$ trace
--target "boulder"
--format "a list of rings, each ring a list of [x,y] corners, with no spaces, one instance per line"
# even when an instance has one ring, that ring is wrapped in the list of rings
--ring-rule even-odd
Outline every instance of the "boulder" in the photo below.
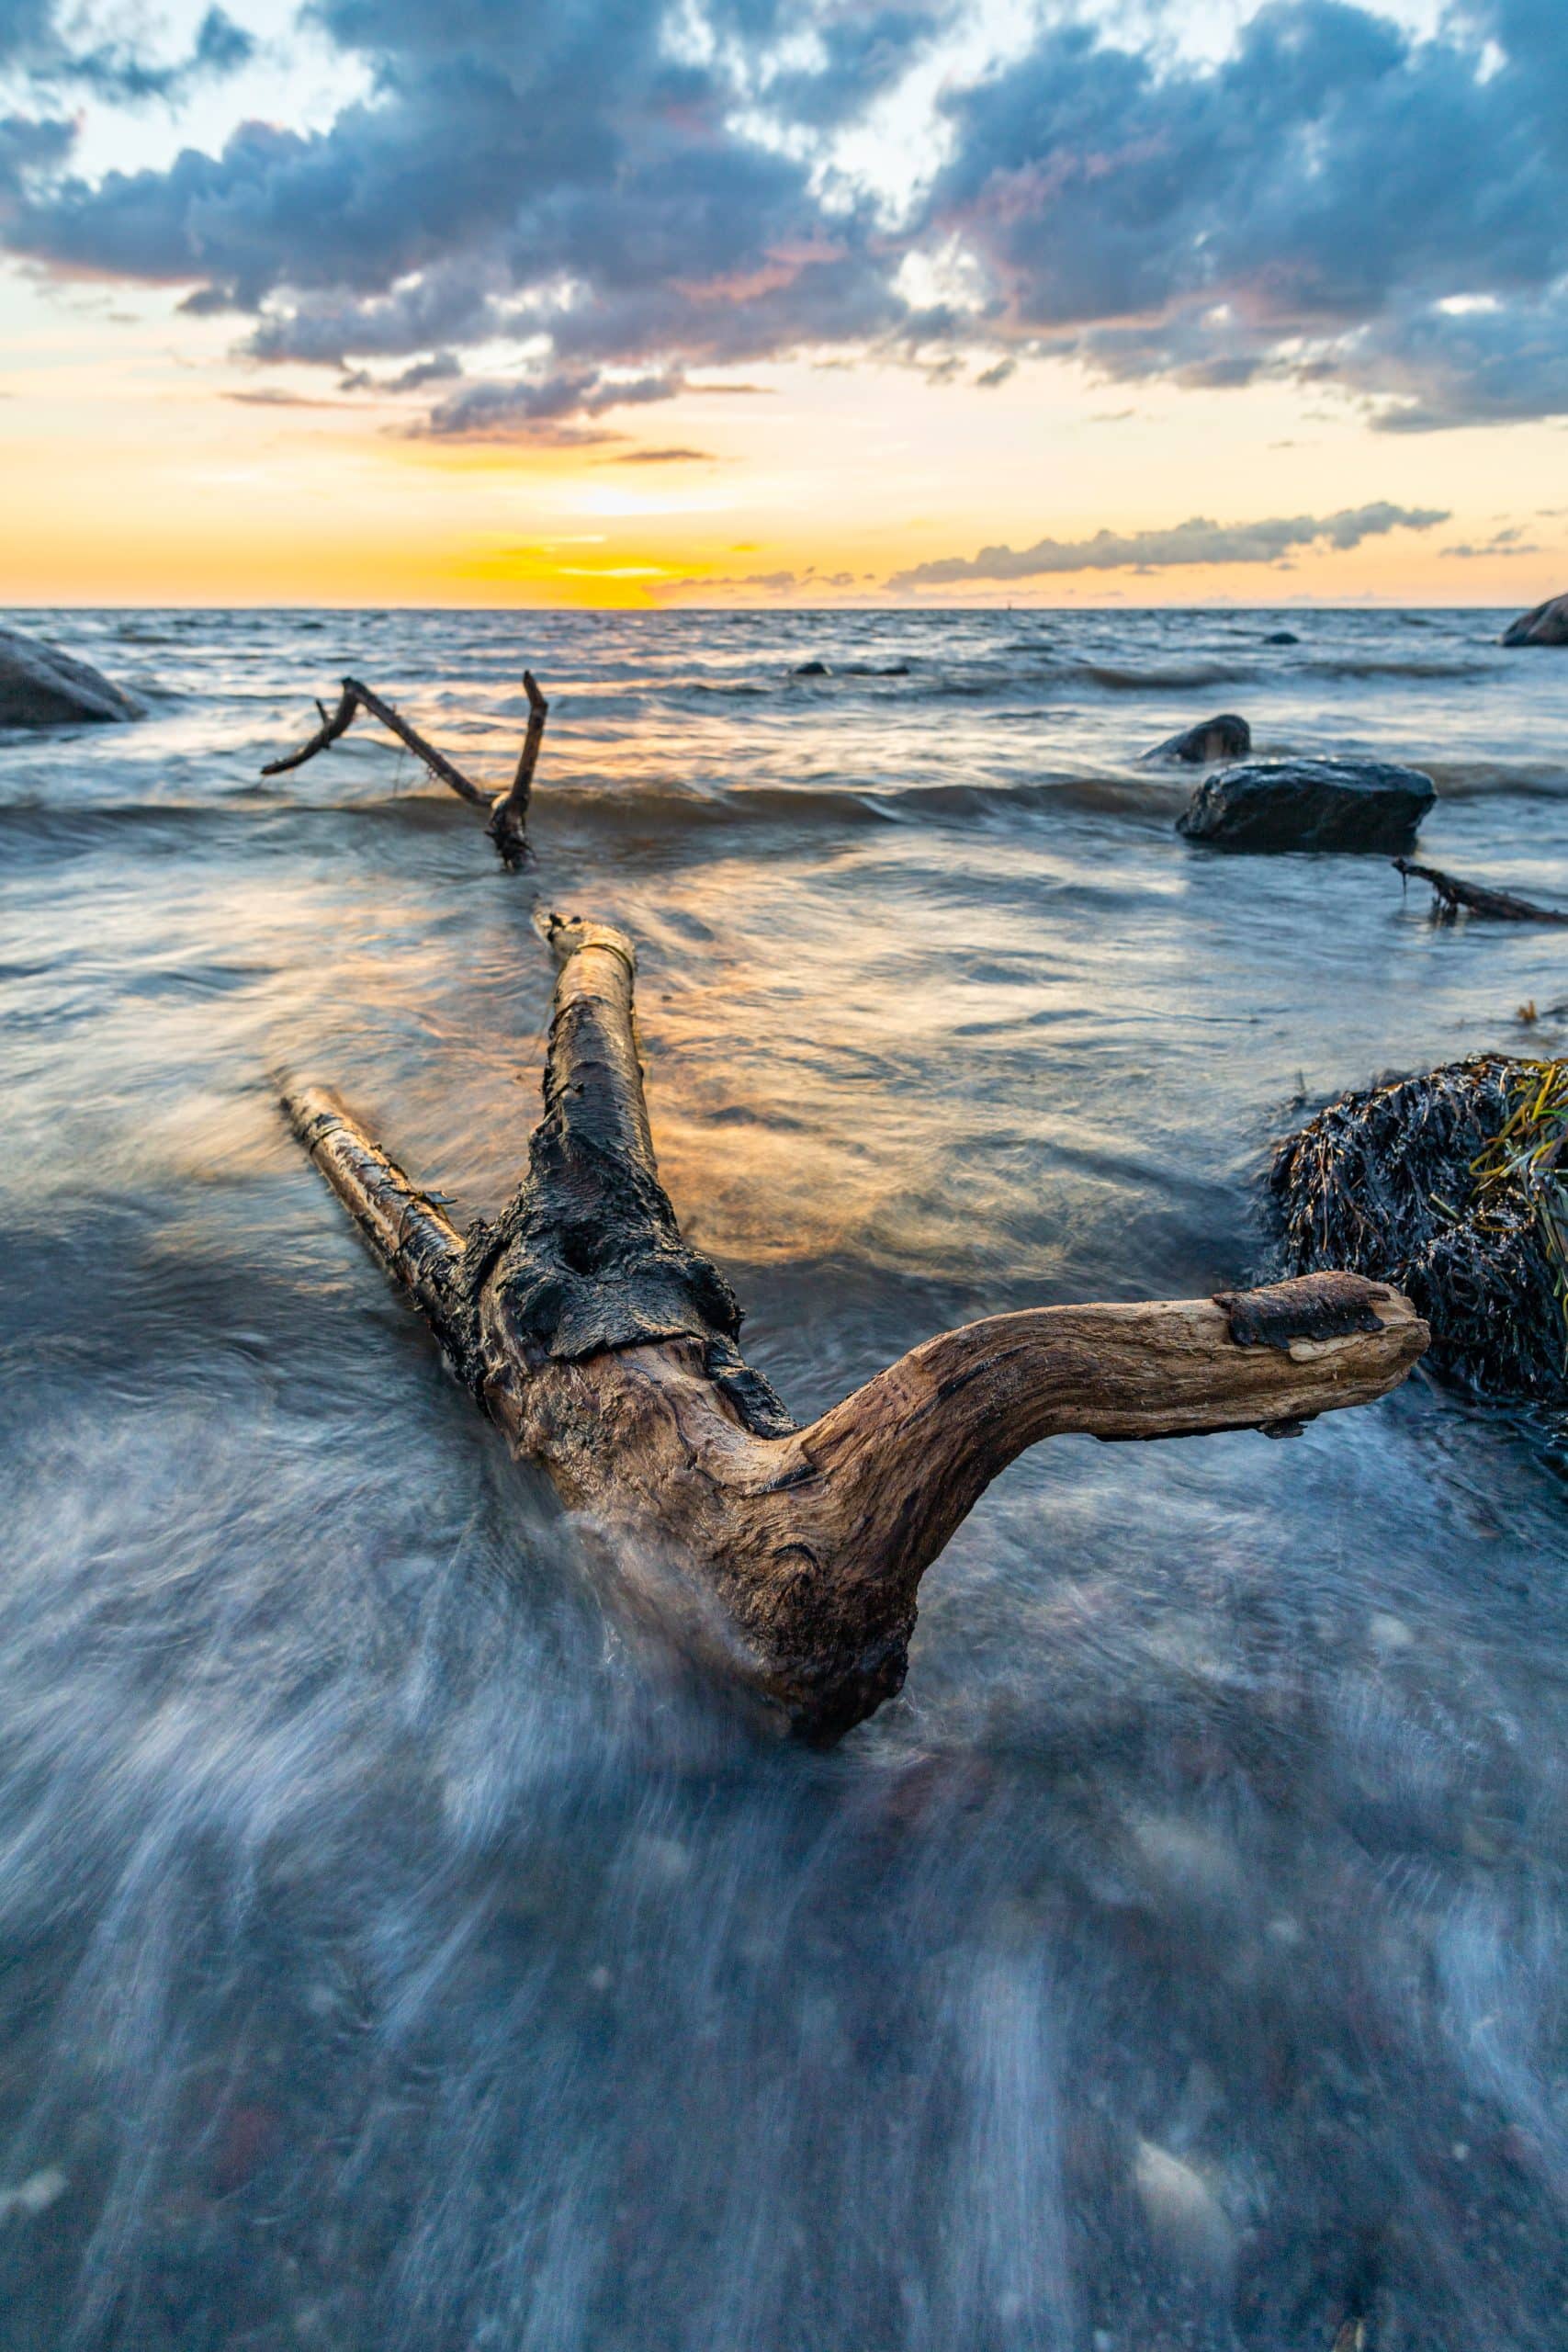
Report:
[[[1262,642],[1270,645],[1297,645],[1301,640],[1296,634],[1289,630],[1280,630],[1266,635]]]
[[[820,660],[813,659],[796,666],[792,670],[791,674],[797,677],[824,677],[829,674],[828,665]]]
[[[1199,785],[1177,828],[1186,838],[1218,849],[1253,852],[1313,851],[1400,852],[1409,848],[1436,796],[1431,779],[1422,772],[1394,764],[1356,760],[1291,759],[1250,762],[1222,769]]]
[[[1568,592],[1544,602],[1512,623],[1504,633],[1500,643],[1506,647],[1533,645],[1549,646],[1568,646]]]
[[[1227,712],[1204,720],[1170,738],[1143,756],[1148,759],[1165,759],[1196,764],[1245,758],[1252,747],[1251,730],[1245,718]]]
[[[143,715],[141,706],[89,665],[62,651],[54,645],[13,630],[0,628],[0,727],[38,729],[85,722],[103,723],[130,719]]]

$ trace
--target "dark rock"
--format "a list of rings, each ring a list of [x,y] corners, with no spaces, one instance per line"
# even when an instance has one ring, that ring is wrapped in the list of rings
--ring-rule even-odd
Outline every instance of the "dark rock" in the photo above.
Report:
[[[1301,640],[1296,634],[1288,630],[1281,630],[1268,634],[1263,640],[1267,645],[1297,645]]]
[[[791,674],[797,677],[824,677],[829,674],[828,665],[819,660],[813,659],[792,669]]]
[[[1502,636],[1501,644],[1509,647],[1531,645],[1551,646],[1568,646],[1568,593],[1548,600],[1513,622]]]
[[[1223,769],[1200,784],[1177,828],[1187,838],[1219,849],[1252,852],[1315,851],[1397,852],[1409,848],[1437,794],[1428,775],[1411,768],[1369,761],[1294,759],[1273,762],[1252,762]]]
[[[9,629],[0,628],[0,727],[38,729],[82,722],[107,723],[141,717],[141,706],[91,667],[46,642]]]
[[[1174,760],[1194,764],[1245,758],[1252,747],[1251,732],[1246,718],[1229,713],[1216,716],[1197,724],[1157,745],[1145,758]]]

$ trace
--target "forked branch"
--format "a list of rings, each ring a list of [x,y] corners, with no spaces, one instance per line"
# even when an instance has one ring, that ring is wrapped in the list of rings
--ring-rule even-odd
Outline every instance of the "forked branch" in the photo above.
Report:
[[[322,724],[300,747],[262,767],[263,775],[276,775],[299,767],[342,738],[361,708],[387,728],[424,764],[429,773],[470,805],[487,813],[487,828],[505,865],[518,866],[526,857],[526,813],[549,706],[531,673],[525,672],[523,680],[531,711],[516,774],[507,792],[498,795],[467,776],[379,695],[357,679],[344,677],[338,705],[331,713],[318,701]]]
[[[328,1094],[291,1086],[283,1097],[291,1121],[384,1264],[422,1306],[456,1368],[520,1453],[540,1464],[620,1580],[677,1626],[689,1646],[812,1736],[836,1736],[901,1687],[920,1577],[991,1480],[1019,1453],[1046,1437],[1075,1432],[1115,1441],[1254,1428],[1283,1432],[1323,1412],[1371,1400],[1402,1381],[1428,1339],[1409,1303],[1385,1285],[1331,1272],[1211,1300],[1038,1307],[987,1319],[926,1341],[803,1430],[738,1351],[740,1310],[718,1270],[685,1243],[657,1175],[637,1051],[632,943],[611,928],[550,916],[542,925],[560,964],[540,1122],[521,1190],[494,1226],[477,1226],[464,1240]]]

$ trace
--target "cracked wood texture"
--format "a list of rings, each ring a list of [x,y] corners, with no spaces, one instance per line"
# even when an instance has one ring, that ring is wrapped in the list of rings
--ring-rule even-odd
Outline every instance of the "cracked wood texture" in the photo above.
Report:
[[[548,916],[541,924],[559,964],[542,1119],[523,1186],[501,1218],[463,1237],[322,1089],[289,1086],[282,1098],[296,1132],[388,1270],[422,1308],[454,1366],[519,1453],[542,1466],[619,1592],[671,1627],[692,1654],[813,1738],[835,1738],[901,1688],[920,1577],[993,1478],[1026,1447],[1064,1433],[1131,1441],[1252,1428],[1282,1432],[1325,1411],[1369,1402],[1400,1383],[1427,1346],[1427,1328],[1398,1292],[1349,1274],[1316,1274],[1218,1299],[1036,1307],[994,1317],[931,1339],[802,1430],[739,1353],[739,1310],[719,1271],[685,1243],[657,1176],[636,1042],[632,943],[606,926]]]

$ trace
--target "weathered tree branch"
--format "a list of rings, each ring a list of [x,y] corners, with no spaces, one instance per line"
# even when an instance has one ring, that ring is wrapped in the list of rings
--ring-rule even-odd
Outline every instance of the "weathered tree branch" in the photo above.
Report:
[[[330,714],[319,700],[322,723],[316,732],[294,752],[264,765],[261,774],[273,776],[299,767],[343,737],[361,708],[389,729],[435,777],[470,805],[487,812],[487,829],[505,864],[515,867],[526,857],[526,813],[549,706],[531,673],[524,673],[524,683],[530,705],[530,716],[515,776],[505,794],[497,795],[468,778],[390,705],[361,681],[344,677],[338,707]]]
[[[526,854],[526,821],[534,773],[537,762],[549,706],[531,672],[524,671],[523,683],[530,706],[530,715],[514,778],[507,793],[495,799],[487,829],[504,862],[510,865],[521,865]]]
[[[1427,881],[1435,892],[1440,919],[1450,920],[1461,910],[1495,920],[1557,925],[1568,924],[1568,911],[1543,908],[1507,893],[1494,891],[1399,856],[1391,862],[1404,878]]]
[[[1032,1308],[987,1319],[926,1341],[803,1430],[739,1353],[739,1308],[718,1270],[685,1244],[657,1176],[633,1023],[635,951],[620,932],[551,916],[542,925],[560,964],[540,1121],[523,1187],[494,1226],[478,1225],[465,1241],[326,1093],[291,1087],[283,1097],[294,1125],[388,1268],[424,1311],[454,1365],[520,1453],[540,1464],[622,1585],[678,1626],[689,1647],[813,1736],[836,1736],[901,1687],[920,1575],[1005,1464],[1043,1438],[1075,1432],[1117,1441],[1250,1428],[1282,1430],[1325,1411],[1371,1400],[1403,1380],[1428,1338],[1407,1301],[1386,1286],[1332,1272],[1213,1300]]]

